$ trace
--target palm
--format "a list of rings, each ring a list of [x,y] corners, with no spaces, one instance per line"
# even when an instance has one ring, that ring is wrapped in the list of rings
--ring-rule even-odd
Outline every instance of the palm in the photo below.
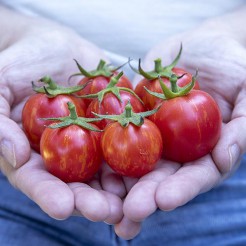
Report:
[[[244,152],[246,143],[243,137],[240,137],[240,132],[245,132],[245,103],[246,105],[245,92],[246,50],[230,36],[225,34],[221,37],[221,33],[217,33],[208,31],[205,26],[195,32],[191,32],[184,36],[182,35],[173,38],[159,45],[149,52],[143,65],[148,70],[153,69],[153,60],[159,57],[168,64],[175,55],[182,40],[183,48],[183,52],[178,66],[187,68],[191,73],[199,70],[199,79],[202,89],[210,93],[218,103],[222,113],[223,119],[223,127],[221,137],[213,151],[209,154],[193,162],[182,165],[165,160],[161,160],[157,168],[152,172],[146,175],[136,182],[132,187],[125,199],[123,207],[124,215],[122,222],[116,225],[115,229],[118,235],[127,238],[133,238],[138,232],[140,223],[158,208],[165,210],[172,210],[179,206],[183,205],[199,194],[208,191],[219,183],[236,169],[238,156]]]

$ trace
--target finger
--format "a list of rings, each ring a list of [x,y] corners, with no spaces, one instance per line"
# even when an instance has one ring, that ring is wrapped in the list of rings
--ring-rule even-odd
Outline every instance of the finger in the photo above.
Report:
[[[0,128],[0,155],[8,162],[8,166],[9,164],[16,168],[20,167],[21,166],[29,160],[31,151],[29,143],[24,133],[20,128],[17,123],[4,116],[0,115],[0,123],[1,121]]]
[[[88,183],[89,186],[94,189],[98,190],[102,190],[102,186],[99,180],[98,175],[97,173]]]
[[[9,117],[10,115],[10,106],[9,101],[11,100],[12,96],[10,91],[7,87],[3,86],[0,86],[0,115],[5,115],[3,116]]]
[[[242,90],[239,94],[235,104],[235,107],[232,113],[232,120],[228,123],[224,125],[222,131],[221,136],[217,144],[212,153],[213,158],[220,172],[226,176],[232,172],[235,169],[236,165],[235,165],[238,161],[241,155],[246,152],[246,113],[245,109],[246,107],[245,90]]]
[[[106,222],[108,224],[114,224],[118,223],[122,220],[123,216],[123,204],[121,199],[117,196],[109,192],[104,191],[100,191],[106,198],[109,204],[110,209],[110,213],[109,216],[103,221]]]
[[[4,160],[0,160],[1,167],[2,167],[10,182],[13,186],[20,190],[41,207],[41,209],[45,212],[51,217],[57,219],[64,219],[68,217],[72,214],[74,207],[74,198],[73,194],[67,185],[63,182],[49,173],[44,169],[43,163],[39,154],[33,153],[30,159],[26,164],[19,168],[15,169],[9,165],[3,164]]]
[[[241,117],[233,120],[228,123],[223,127],[221,136],[217,144],[212,152],[213,159],[216,164],[222,175],[226,176],[233,172],[236,167],[236,165],[241,156],[245,152],[246,146],[246,118]]]
[[[192,163],[186,164],[181,167],[178,171],[161,182],[157,188],[155,197],[158,207],[163,210],[167,211],[172,210],[178,207],[183,205],[195,197],[199,194],[205,192],[209,190],[221,181],[221,175],[219,171],[213,161],[210,155],[208,155]]]
[[[120,237],[126,240],[128,240],[132,239],[139,234],[141,227],[141,223],[132,221],[125,217],[124,216],[120,223],[116,224],[114,227],[115,233]]]
[[[123,181],[121,176],[116,173],[106,164],[104,164],[100,173],[102,187],[104,190],[116,195],[121,198],[125,197],[126,193],[126,189]]]
[[[21,113],[25,104],[29,97],[29,96],[25,98],[20,102],[20,103],[12,107],[11,110],[10,118],[14,121],[17,122],[22,128],[22,113]]]
[[[98,179],[98,175],[87,184],[92,188],[95,189],[102,194],[103,197],[107,200],[109,208],[109,213],[108,217],[103,221],[107,223],[108,224],[113,224],[117,223],[122,219],[123,215],[123,206],[122,201],[119,196],[109,191],[105,191],[102,186]],[[101,221],[102,221],[102,219],[98,220]]]
[[[159,183],[163,181],[169,176],[175,173],[180,166],[181,165],[171,162],[165,162],[162,160],[156,169],[148,174],[142,177],[137,184],[134,185],[128,194],[124,202],[123,209],[125,216],[132,220],[137,222],[142,221],[146,218],[151,214],[154,213],[157,208],[155,197],[156,190]]]
[[[86,218],[92,221],[103,221],[107,219],[110,215],[110,207],[109,203],[104,194],[97,190],[84,183],[70,183],[69,186],[74,194],[75,202],[75,206],[78,211]]]
[[[138,182],[139,178],[134,178],[125,176],[121,178],[123,179],[125,186],[126,190],[126,194],[131,190],[134,185]]]
[[[30,156],[30,146],[28,141],[25,135],[18,125],[18,124],[11,120],[10,119],[10,104],[13,100],[13,96],[9,88],[2,84],[0,87],[0,123],[1,121],[0,128],[0,154],[8,163],[17,168],[24,164],[28,160]]]

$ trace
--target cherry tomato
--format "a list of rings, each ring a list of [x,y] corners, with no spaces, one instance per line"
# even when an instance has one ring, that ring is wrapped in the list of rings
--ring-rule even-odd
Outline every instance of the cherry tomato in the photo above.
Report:
[[[30,97],[25,104],[22,113],[22,121],[23,129],[26,135],[29,140],[31,147],[38,152],[40,151],[40,142],[41,136],[44,130],[46,125],[48,125],[53,121],[45,121],[40,118],[42,118],[67,116],[69,113],[67,106],[67,102],[69,101],[73,102],[76,106],[79,116],[85,116],[86,108],[85,104],[83,104],[83,101],[76,98],[72,96],[66,95],[58,95],[54,97],[50,98],[46,96],[47,95],[42,93],[38,93],[31,96]]]
[[[119,122],[115,122],[108,125],[105,129],[102,135],[101,142],[101,146],[104,158],[110,167],[116,172],[120,174],[125,176],[134,177],[138,178],[149,172],[153,170],[157,162],[160,158],[162,154],[162,138],[159,130],[154,123],[147,119],[146,118],[141,126],[137,126],[131,123],[126,127],[122,127]]]
[[[163,101],[158,111],[149,118],[157,125],[161,132],[163,140],[163,156],[167,159],[181,163],[193,161],[211,152],[220,137],[222,122],[221,113],[214,99],[206,92],[199,90],[192,90],[185,96],[177,97]]]
[[[40,152],[43,159],[46,168],[50,173],[59,178],[65,182],[84,182],[90,180],[97,172],[100,167],[102,162],[102,158],[100,146],[100,140],[101,132],[97,132],[88,130],[81,127],[77,125],[71,125],[66,127],[53,129],[48,127],[45,129],[41,138],[40,147]]]
[[[155,105],[162,101],[158,98],[150,94],[146,91],[144,87],[153,92],[161,93],[162,91],[158,78],[151,80],[144,78],[138,82],[134,91],[141,99],[144,103],[146,108],[149,109],[153,109]],[[171,71],[178,77],[182,76],[179,80],[178,78],[177,84],[178,86],[183,87],[191,82],[192,78],[192,74],[189,73],[183,69],[174,67]],[[169,87],[170,87],[170,83],[169,79],[165,77],[161,77],[163,82],[164,83]],[[196,81],[194,86],[193,89],[199,89],[199,83]]]
[[[120,93],[121,101],[112,93],[111,92],[104,95],[102,102],[100,103],[98,99],[94,99],[89,105],[86,112],[86,117],[91,118],[95,118],[95,116],[93,112],[98,114],[117,115],[121,114],[124,110],[127,103],[130,102],[133,107],[133,111],[137,113],[142,112],[146,109],[145,108],[141,101],[135,96],[129,92],[123,90],[118,93]],[[103,120],[94,123],[101,129],[105,129],[106,125],[110,123],[110,120],[103,119]]]
[[[89,78],[85,77],[77,84],[79,85],[83,85],[87,83],[89,84],[84,88],[84,89],[77,93],[78,96],[88,95],[90,94],[94,94],[106,88],[112,76],[116,75],[118,73],[113,73],[115,74],[110,77],[98,76],[94,78]],[[124,74],[119,80],[119,81],[116,86],[121,87],[125,87],[131,89],[133,89],[132,83],[130,81]],[[88,107],[89,105],[92,100],[93,99],[84,99],[85,102]]]

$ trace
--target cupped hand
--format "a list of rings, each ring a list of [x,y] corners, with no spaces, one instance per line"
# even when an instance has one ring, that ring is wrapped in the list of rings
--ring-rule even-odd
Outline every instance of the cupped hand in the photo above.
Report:
[[[223,124],[221,136],[217,144],[211,153],[195,161],[181,165],[176,163],[165,160],[161,160],[155,170],[141,178],[134,184],[125,198],[123,208],[124,216],[121,222],[115,226],[115,230],[118,235],[126,239],[134,238],[140,231],[141,223],[158,208],[165,211],[172,210],[187,203],[199,194],[210,190],[232,174],[238,167],[240,158],[246,151],[246,50],[239,34],[222,22],[218,21],[209,21],[196,30],[176,36],[162,43],[153,49],[147,54],[143,67],[147,70],[153,70],[153,60],[160,57],[164,63],[170,64],[179,48],[182,41],[183,47],[183,51],[178,66],[183,67],[194,74],[197,68],[199,72],[198,79],[201,85],[201,89],[206,91],[212,95],[219,105],[223,118]]]
[[[50,216],[57,219],[64,219],[72,215],[81,215],[93,221],[105,221],[108,223],[116,223],[122,218],[122,202],[118,195],[108,191],[104,191],[97,177],[90,184],[78,183],[74,183],[66,184],[46,171],[40,155],[31,150],[29,143],[24,134],[21,128],[21,112],[26,99],[32,92],[31,85],[31,81],[35,81],[48,74],[60,83],[65,82],[72,73],[76,72],[76,68],[73,59],[77,59],[82,65],[89,69],[94,68],[98,63],[101,58],[106,60],[103,53],[96,47],[83,39],[71,30],[48,21],[44,20],[20,16],[7,10],[0,8],[1,16],[4,17],[0,30],[6,32],[1,36],[0,49],[0,157],[0,169],[6,176],[14,187],[18,189],[29,197],[35,202]],[[114,186],[113,182],[108,186]]]

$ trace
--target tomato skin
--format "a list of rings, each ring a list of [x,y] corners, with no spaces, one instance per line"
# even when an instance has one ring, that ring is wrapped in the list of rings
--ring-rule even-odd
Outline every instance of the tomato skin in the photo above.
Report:
[[[159,79],[149,80],[145,78],[141,80],[140,80],[136,86],[135,90],[134,90],[137,95],[141,98],[144,103],[146,108],[149,109],[153,109],[155,106],[157,104],[162,100],[150,94],[143,88],[145,87],[151,91],[159,93],[163,93],[159,82]],[[177,84],[178,86],[183,87],[192,81],[192,74],[191,74],[180,68],[173,68],[172,70],[175,75],[180,76],[184,74],[185,74],[182,78],[178,79]],[[162,78],[163,82],[169,87],[170,87],[170,82],[167,78],[163,77]],[[196,80],[193,90],[194,89],[200,89],[199,84]]]
[[[162,141],[161,135],[159,129],[150,120],[146,119],[143,125],[139,127],[134,125],[131,123],[126,127],[124,128],[117,122],[112,123],[107,126],[104,131],[102,135],[101,142],[101,146],[103,154],[104,159],[113,170],[121,175],[138,178],[149,172],[153,170],[155,166],[157,161],[161,158],[163,146]]]
[[[46,169],[52,174],[67,183],[72,182],[85,182],[89,180],[96,174],[100,167],[102,163],[102,158],[100,146],[100,142],[101,132],[97,132],[84,129],[76,125],[71,125],[64,128],[56,129],[52,129],[47,127],[43,133],[40,144],[40,152],[45,164]]]
[[[67,106],[67,102],[73,102],[77,108],[77,112],[79,116],[85,116],[86,108],[85,104],[80,100],[74,97],[66,95],[59,95],[53,98],[49,98],[44,94],[38,93],[29,97],[23,108],[22,113],[22,121],[23,129],[26,135],[29,140],[31,147],[38,152],[40,151],[40,142],[41,136],[45,128],[45,126],[51,124],[52,121],[47,121],[41,120],[41,118],[58,117],[63,117],[69,115],[69,111]]]
[[[163,101],[159,110],[149,118],[157,125],[161,132],[163,140],[164,149],[163,154],[164,158],[181,163],[193,161],[209,153],[214,147],[219,139],[222,125],[222,119],[220,111],[214,99],[206,92],[199,90],[192,90],[188,95]]]
[[[77,95],[82,96],[82,95],[95,94],[102,90],[106,88],[112,77],[118,74],[116,71],[111,77],[98,76],[94,78],[89,78],[85,77],[77,84],[79,85],[83,85],[89,82],[87,86],[82,90],[78,92],[77,91]],[[133,86],[130,80],[124,75],[119,79],[119,80],[116,86],[119,87],[124,87],[133,90]],[[94,99],[84,99],[86,106],[89,106],[90,102]]]
[[[94,99],[90,104],[87,109],[86,113],[86,117],[90,118],[94,118],[96,117],[92,112],[105,115],[105,114],[110,115],[117,115],[122,114],[124,110],[127,103],[130,101],[131,104],[133,108],[133,112],[137,113],[145,111],[145,107],[144,106],[138,98],[132,94],[126,91],[120,91],[120,94],[122,102],[120,102],[118,98],[113,94],[111,92],[104,95],[104,97],[100,106],[98,99]],[[101,129],[105,128],[107,124],[111,123],[112,121],[104,119],[104,120],[99,121],[94,123],[96,125]]]

